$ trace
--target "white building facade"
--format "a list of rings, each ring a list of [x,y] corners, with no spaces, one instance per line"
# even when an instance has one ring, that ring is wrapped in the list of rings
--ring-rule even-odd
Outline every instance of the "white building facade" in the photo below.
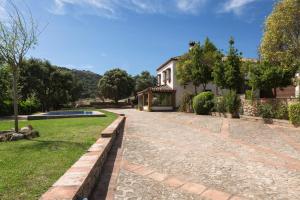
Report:
[[[176,91],[175,96],[176,107],[179,107],[182,99],[185,94],[195,94],[195,89],[194,85],[191,83],[184,85],[179,84],[179,83],[176,78],[176,65],[178,58],[176,57],[170,59],[159,67],[157,70],[157,74],[158,86],[166,86]],[[210,91],[217,95],[219,91],[218,90],[218,89],[214,84],[210,83],[206,85],[206,91]],[[197,93],[203,92],[203,88],[204,87],[200,86],[196,88],[197,89]]]

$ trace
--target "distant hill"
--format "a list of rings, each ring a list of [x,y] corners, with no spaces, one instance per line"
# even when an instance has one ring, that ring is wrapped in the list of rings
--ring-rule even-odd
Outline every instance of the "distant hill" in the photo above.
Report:
[[[69,68],[60,67],[61,69],[72,72],[75,76],[77,79],[81,81],[83,85],[83,89],[84,89],[81,95],[81,98],[95,98],[97,93],[97,86],[99,81],[102,76],[93,72],[85,70],[67,69]]]

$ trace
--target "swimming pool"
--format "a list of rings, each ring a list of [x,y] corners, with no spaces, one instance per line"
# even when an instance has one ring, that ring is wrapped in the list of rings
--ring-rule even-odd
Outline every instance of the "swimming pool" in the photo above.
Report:
[[[52,111],[44,114],[45,115],[52,115],[50,116],[57,115],[92,115],[93,113],[93,111]]]
[[[50,119],[67,118],[73,118],[90,117],[104,117],[105,115],[104,113],[97,111],[79,111],[75,110],[77,111],[53,111],[45,113],[43,113],[35,115],[31,115],[26,118],[29,120],[33,120]]]

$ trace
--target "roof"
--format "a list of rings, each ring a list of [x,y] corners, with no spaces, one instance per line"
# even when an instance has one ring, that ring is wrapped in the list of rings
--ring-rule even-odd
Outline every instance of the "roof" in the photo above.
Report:
[[[168,64],[173,61],[176,61],[181,57],[179,56],[175,57],[173,57],[168,60],[157,68],[157,72],[158,71],[164,67]]]
[[[173,92],[177,91],[175,90],[170,87],[166,85],[161,85],[163,86],[157,86],[148,88],[142,91],[138,92],[138,94],[140,94],[151,91],[154,92]]]

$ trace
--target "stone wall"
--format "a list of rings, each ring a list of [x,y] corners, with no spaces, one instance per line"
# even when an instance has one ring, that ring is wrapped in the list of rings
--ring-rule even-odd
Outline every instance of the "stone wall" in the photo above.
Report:
[[[241,99],[242,101],[242,109],[243,113],[241,114],[248,116],[259,116],[258,106],[261,104],[265,104],[267,103],[272,105],[281,104],[289,105],[290,104],[298,101],[298,99],[296,98],[276,98],[270,99],[262,98],[264,99],[259,99],[251,100]]]
[[[259,115],[258,110],[258,105],[257,101],[245,100],[246,99],[242,100],[242,105],[243,115],[250,116],[257,116]]]
[[[102,138],[98,139],[96,143],[92,145],[88,151],[57,181],[53,185],[45,194],[43,194],[40,200],[75,200],[88,198],[94,187],[96,182],[100,176],[101,171],[104,163],[106,159],[107,155],[110,150],[115,138],[117,134],[123,131],[125,123],[125,116],[121,116],[116,120],[102,132]]]

